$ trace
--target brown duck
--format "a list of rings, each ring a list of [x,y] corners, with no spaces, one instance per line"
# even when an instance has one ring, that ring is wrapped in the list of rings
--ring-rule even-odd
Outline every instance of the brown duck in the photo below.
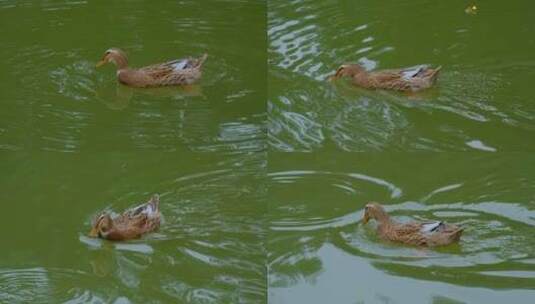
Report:
[[[195,83],[201,78],[202,72],[202,66],[207,57],[207,53],[199,58],[186,58],[148,66],[136,69],[128,68],[128,60],[126,54],[121,50],[117,48],[110,48],[104,54],[101,60],[97,63],[96,68],[110,62],[117,66],[117,77],[119,82],[132,87],[154,87],[178,85],[189,85]]]
[[[459,241],[464,228],[451,224],[447,224],[441,221],[427,222],[412,222],[404,224],[395,221],[391,219],[382,206],[376,203],[368,203],[365,208],[363,222],[365,224],[371,219],[375,219],[379,223],[377,229],[379,236],[383,239],[395,242],[399,242],[411,245],[422,246],[430,246],[428,247],[447,245]]]
[[[403,91],[410,91],[414,92],[423,90],[431,87],[435,83],[441,68],[440,66],[434,69],[424,65],[401,69],[381,70],[368,72],[361,66],[357,64],[344,64],[338,68],[334,75],[330,77],[331,81],[344,76],[350,76],[353,84],[368,89],[381,89]]]
[[[90,237],[97,237],[114,241],[120,241],[138,238],[147,233],[157,230],[160,225],[160,220],[161,214],[159,208],[159,197],[156,193],[148,202],[131,209],[129,209],[117,216],[113,217],[108,213],[104,213],[97,217],[92,226],[92,228],[89,234]]]

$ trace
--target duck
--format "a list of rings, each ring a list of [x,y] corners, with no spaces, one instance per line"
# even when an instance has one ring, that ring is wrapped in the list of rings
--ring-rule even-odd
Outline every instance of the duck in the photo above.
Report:
[[[180,85],[190,85],[198,81],[202,75],[202,66],[208,55],[206,53],[198,58],[192,58],[190,57],[166,62],[135,69],[128,66],[128,59],[125,52],[118,48],[111,48],[106,50],[101,60],[96,65],[97,68],[109,63],[115,64],[117,71],[117,78],[119,82],[127,86],[140,88],[151,87],[173,86]]]
[[[159,228],[161,215],[159,208],[159,194],[154,194],[149,201],[134,208],[128,209],[121,214],[113,217],[109,212],[102,213],[93,221],[89,236],[93,238],[100,238],[112,241],[121,241],[135,239],[139,238],[143,235],[154,231]]]
[[[459,241],[463,231],[463,228],[453,224],[448,224],[442,221],[419,222],[415,221],[407,223],[399,223],[391,218],[380,204],[373,202],[366,204],[362,221],[365,225],[371,219],[378,221],[377,232],[380,237],[385,240],[411,245],[427,247],[444,246]]]
[[[334,80],[346,76],[350,77],[354,85],[368,89],[378,89],[415,92],[430,88],[434,85],[437,79],[441,66],[435,68],[431,68],[425,64],[407,68],[372,71],[368,72],[365,68],[358,64],[342,64],[329,79]]]

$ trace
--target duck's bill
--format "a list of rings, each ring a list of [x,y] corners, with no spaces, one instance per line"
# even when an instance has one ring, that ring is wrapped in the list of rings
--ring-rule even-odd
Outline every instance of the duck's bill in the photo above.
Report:
[[[96,238],[98,237],[98,232],[96,228],[92,228],[90,232],[89,233],[89,237]]]
[[[362,219],[363,224],[367,224],[369,220],[369,217],[366,215],[364,215]]]
[[[96,68],[100,67],[106,63],[106,61],[105,60],[101,60],[96,64]]]

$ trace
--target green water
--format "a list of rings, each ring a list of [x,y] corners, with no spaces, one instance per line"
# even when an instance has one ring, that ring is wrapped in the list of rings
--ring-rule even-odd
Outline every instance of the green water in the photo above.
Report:
[[[196,1],[30,1],[0,0],[0,171],[0,199],[3,212],[0,228],[0,303],[516,303],[532,303],[535,298],[535,193],[535,109],[531,85],[534,76],[535,31],[532,1],[476,0],[477,14],[466,14],[467,1],[404,0],[400,1],[271,0],[267,1],[210,0]],[[122,47],[134,67],[208,53],[201,82],[189,88],[132,89],[117,83],[113,65],[95,69],[95,64],[109,47]],[[385,242],[376,237],[375,223],[361,224],[363,206],[370,201],[381,202],[396,220],[440,219],[462,225],[466,229],[459,244],[429,250]],[[370,70],[426,64],[443,66],[437,86],[418,95],[358,89],[343,80],[332,84],[324,80],[344,62],[359,62]],[[119,211],[147,200],[153,193],[160,193],[163,218],[160,230],[135,241],[112,242],[86,237],[93,219],[102,209]]]
[[[0,149],[5,151],[1,159],[0,195],[4,212],[1,226],[0,281],[0,303],[266,303],[266,282],[264,238],[266,230],[262,217],[266,210],[262,181],[265,174],[266,69],[265,4],[258,1],[125,1],[0,1],[0,93]],[[95,64],[109,47],[120,47],[127,53],[132,66],[142,66],[168,60],[208,53],[202,81],[192,88],[132,89],[117,84],[112,65],[95,70]],[[160,193],[164,219],[160,231],[137,241],[113,243],[87,238],[93,217],[102,209],[120,210],[147,200],[154,193]]]

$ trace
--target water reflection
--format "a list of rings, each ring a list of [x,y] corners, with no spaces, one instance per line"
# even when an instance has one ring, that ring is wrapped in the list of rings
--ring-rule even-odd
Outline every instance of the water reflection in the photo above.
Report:
[[[340,150],[352,151],[383,150],[387,148],[398,150],[395,145],[405,141],[404,137],[410,124],[395,96],[385,96],[388,100],[379,100],[369,93],[359,97],[354,97],[355,90],[351,88],[346,89],[346,97],[340,99],[338,94],[328,83],[323,83],[313,91],[300,89],[290,90],[282,95],[271,97],[269,108],[269,135],[270,145],[278,150],[291,151],[311,151],[329,145],[332,141]],[[300,78],[296,78],[302,83],[307,80]],[[292,83],[292,78],[284,80]],[[348,90],[353,91],[347,94]]]

